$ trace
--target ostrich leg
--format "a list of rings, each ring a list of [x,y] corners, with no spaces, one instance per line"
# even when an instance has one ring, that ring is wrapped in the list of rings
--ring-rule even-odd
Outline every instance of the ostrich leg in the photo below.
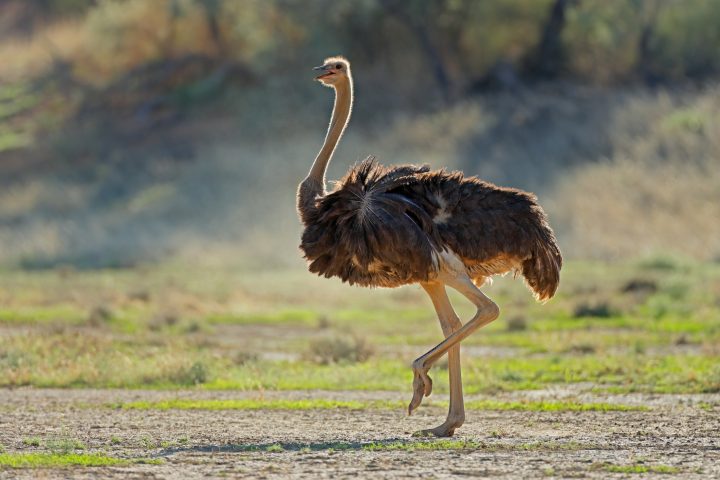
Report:
[[[432,390],[432,382],[427,373],[431,366],[448,351],[476,330],[496,319],[499,315],[499,307],[478,289],[467,275],[463,274],[456,275],[446,275],[438,279],[461,293],[477,307],[477,311],[473,318],[432,349],[414,361],[412,365],[414,376],[413,386],[414,393],[408,409],[410,414],[420,405],[423,396],[428,396]]]
[[[455,429],[461,426],[465,419],[462,387],[460,357],[460,345],[456,345],[448,350],[448,359],[450,402],[447,420],[441,425],[432,429],[422,430],[413,434],[417,436],[436,436],[441,437],[452,436]],[[431,298],[441,324],[442,330],[446,338],[463,326],[453,309],[447,296],[444,285],[439,283],[423,283],[422,286]]]

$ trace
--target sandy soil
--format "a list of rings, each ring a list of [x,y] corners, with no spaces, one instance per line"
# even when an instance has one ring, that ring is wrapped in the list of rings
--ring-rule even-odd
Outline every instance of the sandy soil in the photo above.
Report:
[[[343,410],[293,411],[151,411],[110,409],[109,402],[171,398],[227,398],[258,397],[258,393],[187,391],[149,391],[0,389],[0,443],[8,453],[44,450],[23,444],[23,438],[75,438],[85,443],[89,452],[101,451],[113,456],[163,458],[162,465],[135,464],[121,467],[30,470],[0,470],[0,478],[450,478],[477,477],[508,478],[651,478],[654,474],[609,473],[604,465],[668,465],[680,471],[662,478],[720,478],[720,395],[667,395],[583,396],[582,401],[603,401],[652,406],[650,411],[614,412],[516,412],[472,411],[455,438],[483,442],[483,446],[462,450],[366,451],[363,446],[371,442],[410,441],[410,432],[438,424],[444,416],[442,408],[428,406],[409,418],[400,410],[347,411]],[[309,397],[355,399],[360,398],[406,400],[401,392],[267,392],[265,397]],[[504,398],[576,395],[562,390],[515,394]],[[280,444],[284,451],[265,451],[273,444]]]

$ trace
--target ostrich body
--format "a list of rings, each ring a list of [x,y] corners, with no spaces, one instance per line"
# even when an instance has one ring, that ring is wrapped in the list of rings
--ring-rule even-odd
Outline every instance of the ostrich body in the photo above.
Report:
[[[335,102],[326,139],[307,177],[299,186],[297,201],[298,212],[304,225],[301,248],[309,264],[310,271],[326,277],[338,277],[351,284],[374,287],[393,287],[418,282],[431,298],[446,339],[413,362],[413,396],[408,409],[410,415],[431,392],[433,383],[427,373],[434,362],[448,353],[450,404],[447,419],[438,427],[417,432],[424,435],[451,436],[465,421],[460,366],[460,342],[476,330],[498,318],[500,308],[478,288],[491,276],[514,272],[521,274],[538,300],[545,301],[553,296],[558,286],[562,258],[553,233],[534,195],[515,189],[499,187],[475,177],[465,177],[462,172],[431,170],[426,166],[407,165],[383,167],[372,156],[352,167],[331,193],[325,190],[325,173],[334,150],[349,120],[353,98],[353,86],[349,62],[341,56],[325,59],[317,80],[335,90]],[[446,293],[446,285],[455,289],[477,306],[476,314],[463,326],[452,307]]]

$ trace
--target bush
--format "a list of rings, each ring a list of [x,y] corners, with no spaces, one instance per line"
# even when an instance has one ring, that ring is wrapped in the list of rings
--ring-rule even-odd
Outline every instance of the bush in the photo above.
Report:
[[[576,318],[592,317],[601,318],[608,318],[618,314],[618,313],[607,301],[600,301],[595,303],[583,302],[579,303],[575,308],[572,315]]]
[[[239,351],[233,356],[232,360],[235,365],[240,366],[257,361],[259,357],[256,353]]]
[[[656,282],[652,280],[644,279],[632,279],[624,284],[621,289],[621,293],[642,294],[651,294],[657,292],[658,286]]]
[[[113,318],[113,313],[111,309],[105,306],[96,306],[89,313],[87,321],[88,325],[93,327],[97,327],[108,324]]]
[[[577,344],[573,344],[566,350],[570,353],[574,353],[584,355],[596,353],[597,349],[595,345],[588,343],[581,343]]]
[[[720,218],[720,169],[717,162],[720,157],[720,124],[715,113],[720,107],[718,87],[714,85],[698,93],[670,94],[662,91],[655,97],[638,97],[619,109],[613,120],[613,158],[580,167],[557,183],[558,187],[547,205],[566,255],[607,259],[667,252],[700,259],[712,259],[720,255],[720,223],[711,219]],[[662,270],[682,269],[682,264],[675,256],[653,255],[643,262],[647,268]],[[693,121],[688,120],[691,111]]]
[[[311,361],[323,365],[335,363],[354,363],[363,362],[369,359],[373,355],[374,350],[367,342],[365,338],[352,334],[345,336],[334,335],[336,336],[318,339],[311,342],[306,358]]]
[[[173,380],[179,383],[190,385],[197,385],[205,383],[210,379],[210,370],[208,366],[201,361],[196,361],[189,367],[182,368],[178,371]]]
[[[516,331],[522,331],[527,330],[528,325],[526,319],[520,316],[515,316],[508,319],[507,324],[507,330],[511,332]]]

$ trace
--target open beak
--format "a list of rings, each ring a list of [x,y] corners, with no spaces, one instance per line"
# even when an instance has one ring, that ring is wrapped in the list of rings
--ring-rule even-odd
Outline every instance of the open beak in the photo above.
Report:
[[[329,71],[330,66],[325,65],[321,66],[317,66],[312,69],[316,71],[321,71],[325,73],[322,73],[316,77],[314,78],[317,80],[327,77],[334,74],[332,71]]]

